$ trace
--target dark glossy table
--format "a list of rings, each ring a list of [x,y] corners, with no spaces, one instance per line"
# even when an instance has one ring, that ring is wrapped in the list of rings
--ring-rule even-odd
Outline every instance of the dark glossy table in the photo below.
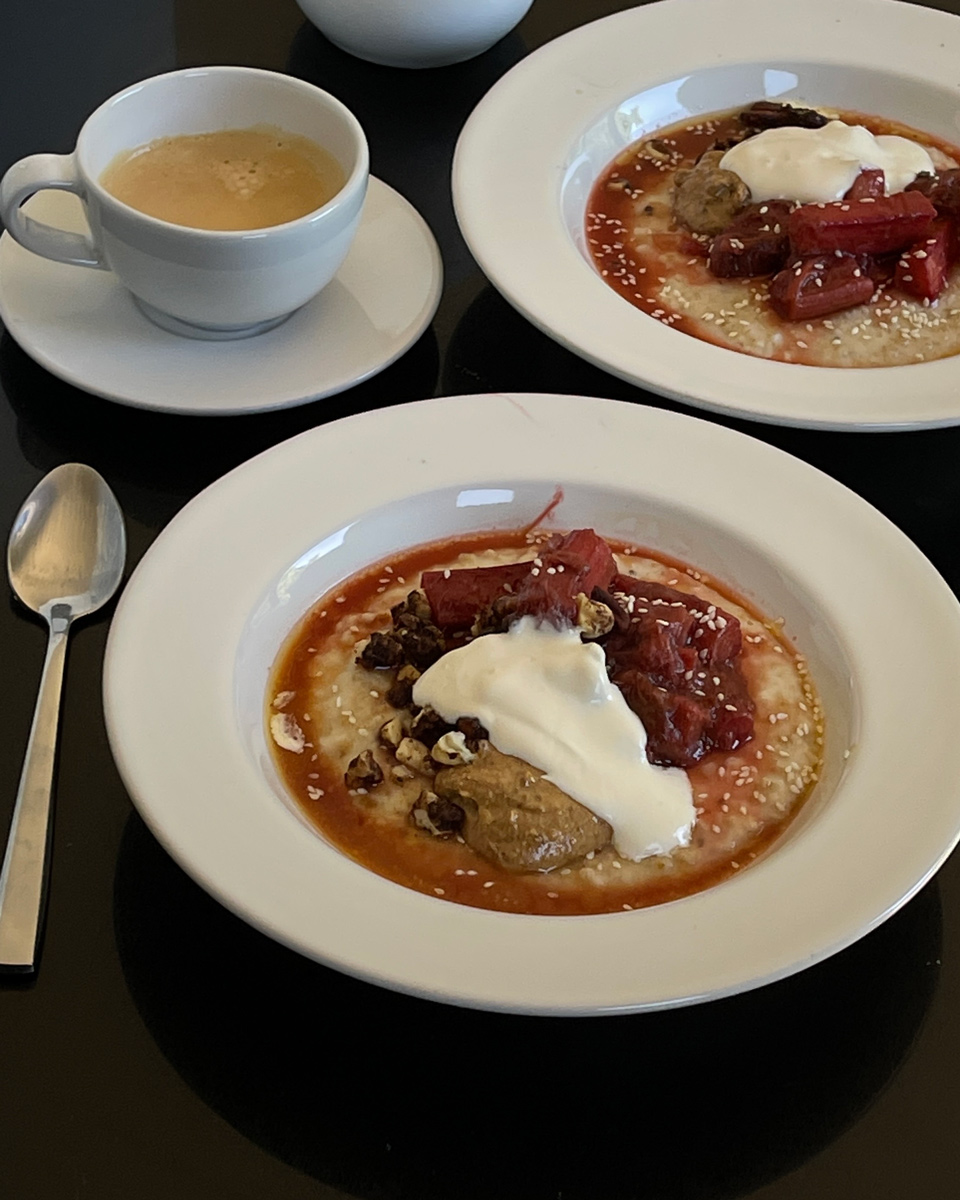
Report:
[[[540,1019],[456,1010],[379,990],[297,957],[232,917],[188,878],[150,836],[121,785],[108,749],[100,702],[100,673],[110,610],[72,634],[62,715],[52,887],[41,970],[33,981],[0,981],[0,1195],[16,1200],[315,1200],[354,1196],[369,1200],[716,1200],[750,1194],[768,1200],[903,1200],[957,1195],[956,1145],[960,1118],[960,863],[956,855],[900,913],[850,949],[790,980],[723,1002],[666,1013],[578,1020]],[[127,514],[131,569],[178,508],[227,469],[296,432],[352,412],[439,394],[509,390],[561,391],[667,405],[598,371],[533,330],[485,281],[458,235],[447,180],[456,135],[474,105],[502,73],[539,44],[577,25],[629,5],[619,0],[538,0],[517,30],[483,57],[456,67],[422,73],[375,68],[338,51],[306,22],[292,0],[87,0],[9,5],[0,21],[0,171],[26,152],[69,150],[85,113],[125,83],[179,65],[234,61],[286,70],[330,89],[355,110],[370,135],[372,170],[415,203],[439,238],[446,269],[445,294],[432,326],[406,356],[379,377],[334,399],[279,413],[229,418],[190,418],[143,412],[98,400],[59,382],[31,361],[5,332],[0,337],[0,526],[5,534],[23,497],[47,470],[64,461],[85,460],[105,474]],[[724,421],[799,456],[842,480],[888,515],[926,552],[956,591],[960,583],[960,429],[885,435],[827,434]],[[7,831],[44,651],[45,629],[8,597],[0,612],[0,830]]]

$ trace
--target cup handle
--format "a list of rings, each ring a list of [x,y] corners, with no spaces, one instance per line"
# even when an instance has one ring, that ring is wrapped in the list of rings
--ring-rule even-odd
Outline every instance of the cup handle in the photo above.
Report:
[[[55,261],[101,269],[108,269],[98,248],[89,236],[65,231],[38,221],[24,214],[21,207],[30,196],[43,189],[68,190],[84,200],[83,188],[72,155],[38,154],[22,159],[11,166],[0,181],[0,217],[11,237],[27,250]]]

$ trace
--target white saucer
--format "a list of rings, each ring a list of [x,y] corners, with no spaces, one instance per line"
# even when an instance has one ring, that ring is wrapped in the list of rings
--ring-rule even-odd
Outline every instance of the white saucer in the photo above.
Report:
[[[151,324],[112,273],[55,263],[24,250],[5,232],[0,239],[0,319],[25,352],[56,376],[94,395],[137,407],[193,414],[223,414],[262,411],[296,405],[340,393],[387,368],[422,335],[437,309],[442,287],[442,263],[436,240],[417,210],[388,185],[371,177],[363,218],[354,245],[337,275],[323,292],[275,329],[245,340],[208,342],[175,335]],[[82,205],[69,193],[45,191],[32,198],[26,207],[31,216],[69,229],[84,230]]]

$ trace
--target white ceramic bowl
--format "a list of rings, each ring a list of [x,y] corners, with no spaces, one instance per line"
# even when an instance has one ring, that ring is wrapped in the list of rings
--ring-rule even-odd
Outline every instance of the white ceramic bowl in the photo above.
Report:
[[[105,710],[112,749],[131,796],[152,830],[186,870],[223,903],[270,936],[323,963],[394,988],[460,1004],[537,1013],[599,1013],[686,1004],[745,990],[798,971],[845,947],[898,909],[936,870],[960,835],[960,787],[951,752],[960,700],[960,604],[919,550],[874,508],[826,475],[768,445],[706,421],[632,404],[572,396],[519,394],[445,398],[370,412],[312,429],[237,468],[188,504],[156,539],[124,591],[111,626],[105,666]],[[560,483],[565,495],[548,520],[556,527],[595,526],[600,532],[681,557],[734,584],[785,629],[806,655],[826,712],[825,768],[815,794],[773,849],[737,877],[686,899],[631,912],[582,917],[527,916],[466,907],[400,887],[346,857],[309,825],[278,777],[263,729],[270,666],[294,625],[320,596],[360,568],[415,542],[481,529],[522,527],[543,512]]]
[[[762,360],[700,341],[638,311],[603,281],[585,250],[584,216],[591,186],[607,164],[629,143],[660,127],[764,98],[827,105],[886,116],[960,145],[960,18],[895,0],[709,0],[666,0],[622,12],[574,30],[528,56],[502,78],[480,102],[461,133],[452,170],[456,214],[471,252],[489,279],[522,314],[567,348],[624,380],[697,406],[774,423],[836,429],[901,429],[960,424],[960,356],[906,366],[859,369],[824,368]]]
[[[356,56],[381,65],[410,68],[438,67],[467,60],[485,51],[514,28],[531,6],[532,0],[296,0],[305,15],[335,45]]]

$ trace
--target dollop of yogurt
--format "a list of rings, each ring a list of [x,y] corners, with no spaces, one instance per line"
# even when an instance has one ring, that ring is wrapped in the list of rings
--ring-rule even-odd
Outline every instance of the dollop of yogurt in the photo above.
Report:
[[[862,169],[883,169],[886,195],[901,191],[921,173],[936,171],[931,157],[922,146],[906,138],[895,135],[874,135],[863,126],[852,126],[836,119],[815,130],[790,126],[766,130],[728,149],[718,166],[736,174],[748,185],[754,202],[776,199],[794,200],[803,203],[824,203],[842,199]]]
[[[685,770],[650,765],[645,752],[647,737],[642,723],[607,676],[604,653],[598,644],[582,641],[578,629],[559,629],[527,615],[514,623],[506,633],[482,636],[444,655],[418,678],[412,691],[415,704],[429,706],[451,723],[464,716],[475,716],[487,729],[493,746],[542,770],[551,782],[611,825],[616,849],[622,857],[636,861],[689,844],[695,817],[692,789]]]

